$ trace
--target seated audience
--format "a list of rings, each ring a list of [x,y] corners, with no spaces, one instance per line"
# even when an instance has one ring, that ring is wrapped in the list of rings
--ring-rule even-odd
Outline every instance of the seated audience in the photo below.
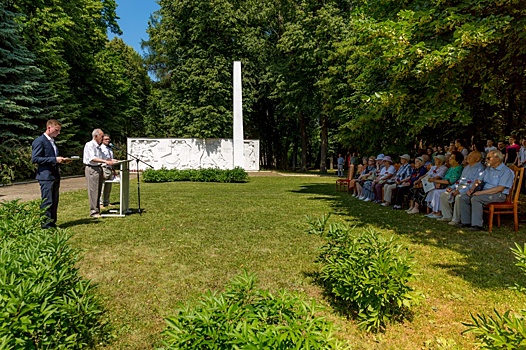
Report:
[[[453,151],[449,158],[450,167],[446,172],[443,179],[433,178],[429,179],[429,182],[435,183],[435,188],[427,193],[426,198],[427,205],[432,209],[432,212],[426,216],[430,218],[441,218],[442,216],[440,206],[440,195],[446,191],[446,189],[455,184],[460,177],[463,169],[462,164],[464,158],[461,152]]]
[[[481,181],[476,181],[466,193],[461,195],[459,201],[462,226],[474,231],[478,231],[483,230],[483,206],[488,203],[495,202],[504,202],[513,184],[514,176],[514,172],[504,164],[504,155],[499,151],[490,151],[486,158],[488,166],[485,170]]]
[[[411,190],[411,197],[410,208],[406,212],[409,214],[415,214],[419,213],[420,206],[424,204],[425,193],[422,187],[416,187],[414,186]],[[447,168],[444,164],[445,160],[445,156],[437,155],[434,160],[435,160],[435,164],[429,170],[426,175],[430,179],[442,179],[447,171]],[[421,179],[416,181],[417,184],[421,182]]]
[[[411,166],[409,162],[411,157],[407,154],[403,154],[405,155],[400,156],[400,161],[401,165],[393,178],[389,179],[384,187],[384,196],[382,206],[390,206],[391,202],[393,190],[396,190],[397,186],[404,182],[409,180],[411,175],[412,170]]]
[[[390,179],[394,176],[396,172],[396,168],[394,167],[393,162],[390,156],[385,156],[383,160],[383,166],[378,177],[373,181],[373,190],[376,198],[375,203],[382,203],[382,190],[384,186],[387,182]]]
[[[357,196],[357,192],[356,185],[358,181],[364,170],[366,170],[368,162],[368,158],[363,156],[362,160],[362,164],[359,164],[356,170],[354,178],[349,181],[348,190],[348,191],[353,190],[353,192],[352,196],[355,197]]]
[[[374,179],[371,180],[373,181],[368,181],[364,182],[363,186],[362,195],[364,197],[363,200],[367,202],[370,201],[374,201],[375,199],[374,191],[373,186],[374,186],[373,182],[380,174],[383,168],[383,164],[384,154],[379,154],[376,159],[376,173]]]
[[[393,204],[393,209],[401,209],[405,197],[413,187],[415,183],[422,177],[426,174],[427,170],[424,165],[424,161],[422,157],[417,157],[415,160],[415,166],[412,170],[411,174],[408,179],[403,179],[399,185],[398,183],[396,192],[394,196]]]
[[[365,196],[363,194],[363,187],[367,181],[372,181],[375,177],[376,173],[375,158],[371,156],[368,160],[368,165],[364,169],[357,180],[355,184],[355,193],[357,198],[361,200],[365,199]]]
[[[455,225],[460,223],[460,214],[459,203],[460,195],[466,193],[474,182],[474,181],[483,179],[482,178],[485,167],[481,162],[481,153],[477,151],[473,151],[467,155],[467,165],[463,170],[460,178],[454,185],[447,188],[446,191],[440,194],[440,207],[442,214],[441,221],[448,221],[450,225]],[[453,203],[453,211],[450,209]]]

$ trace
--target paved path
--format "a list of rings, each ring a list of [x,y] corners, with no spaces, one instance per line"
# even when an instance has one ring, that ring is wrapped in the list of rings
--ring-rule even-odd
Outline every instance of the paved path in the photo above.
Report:
[[[35,181],[35,182],[5,186],[0,187],[0,201],[8,201],[18,199],[25,201],[40,199],[40,188],[39,183]],[[66,178],[61,180],[60,192],[62,193],[87,188],[85,177],[74,177],[72,178]]]

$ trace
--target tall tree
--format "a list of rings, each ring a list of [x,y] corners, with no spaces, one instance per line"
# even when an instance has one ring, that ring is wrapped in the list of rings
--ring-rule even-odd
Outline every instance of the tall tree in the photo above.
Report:
[[[33,135],[40,121],[46,119],[50,114],[42,106],[46,100],[51,100],[51,95],[43,82],[44,74],[35,64],[34,55],[23,45],[20,26],[15,22],[16,14],[7,10],[0,1],[0,124],[0,144],[12,138],[24,141],[28,141]]]

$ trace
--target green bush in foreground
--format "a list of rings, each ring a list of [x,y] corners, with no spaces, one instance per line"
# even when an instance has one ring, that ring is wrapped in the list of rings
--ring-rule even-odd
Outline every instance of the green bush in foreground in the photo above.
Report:
[[[419,302],[421,298],[421,294],[414,291],[408,284],[414,278],[411,270],[412,258],[401,245],[397,244],[393,237],[388,240],[382,237],[380,233],[370,229],[360,230],[340,224],[331,224],[326,231],[327,216],[317,220],[309,220],[311,228],[308,232],[319,235],[327,240],[326,244],[320,248],[320,254],[317,260],[321,265],[320,278],[330,294],[356,314],[360,327],[368,331],[375,331],[382,330],[386,324],[407,316],[412,305]]]
[[[78,260],[78,252],[70,247],[68,243],[69,235],[63,230],[46,231],[40,228],[42,213],[39,208],[39,204],[35,202],[21,204],[17,202],[0,203],[0,349],[81,349],[91,347],[105,340],[108,335],[108,326],[102,321],[103,309],[89,281],[83,280],[74,265]]]
[[[206,182],[238,183],[244,182],[248,182],[248,175],[245,170],[239,167],[235,167],[237,168],[224,170],[216,168],[192,169],[185,170],[169,169],[162,168],[158,170],[150,169],[145,170],[143,174],[143,180],[146,182],[168,182],[183,181]]]
[[[245,272],[233,280],[224,293],[218,294],[208,292],[194,305],[182,306],[175,316],[167,318],[168,327],[164,332],[166,349],[305,349],[345,349],[332,335],[332,324],[325,321],[323,317],[317,316],[318,308],[314,303],[307,303],[300,296],[284,291],[274,295],[267,291],[256,289],[256,277]]]
[[[479,341],[478,345],[483,349],[526,349],[526,310],[521,310],[518,314],[512,315],[509,309],[502,316],[494,309],[495,316],[487,316],[483,314],[471,315],[472,323],[462,323],[469,328],[462,333],[473,333]],[[520,245],[515,244],[516,248],[511,249],[518,261],[516,265],[521,269],[523,273],[526,273],[526,243],[522,249]],[[516,286],[517,289],[524,292],[524,286]]]

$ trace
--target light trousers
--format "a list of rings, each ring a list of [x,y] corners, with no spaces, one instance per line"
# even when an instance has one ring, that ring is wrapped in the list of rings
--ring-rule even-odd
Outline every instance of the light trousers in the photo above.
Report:
[[[486,194],[474,196],[470,197],[463,193],[460,197],[460,203],[461,224],[469,224],[472,226],[476,226],[483,227],[483,206],[488,203],[497,202],[504,202],[506,199],[506,195],[501,193],[495,194]]]

